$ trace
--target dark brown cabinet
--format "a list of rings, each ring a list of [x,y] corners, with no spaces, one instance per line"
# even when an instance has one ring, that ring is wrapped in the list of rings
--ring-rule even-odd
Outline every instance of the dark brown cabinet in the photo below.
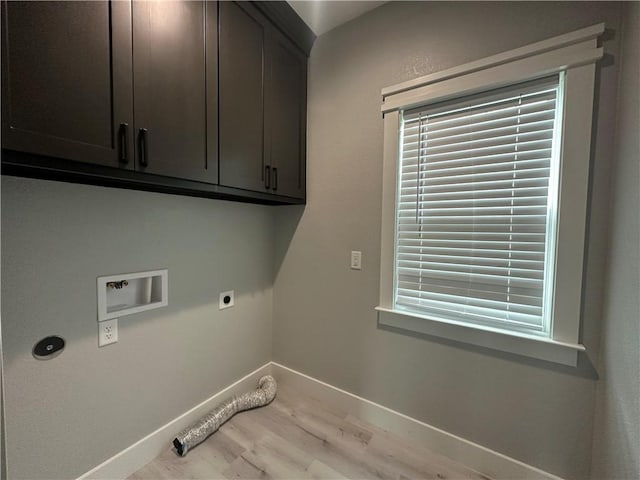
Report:
[[[219,34],[220,44],[219,60],[220,78],[220,98],[219,102],[220,122],[220,184],[225,186],[257,191],[265,191],[264,176],[264,155],[265,147],[264,114],[265,91],[264,87],[265,53],[267,34],[267,21],[252,5],[233,2],[220,2]]]
[[[269,140],[267,144],[269,149],[266,159],[268,168],[271,172],[270,188],[274,193],[297,198],[305,198],[306,113],[306,104],[307,60],[303,53],[282,34],[274,29],[271,37],[269,57],[269,74],[267,78],[267,103],[266,114]]]
[[[307,57],[290,40],[266,20],[259,10],[249,4],[222,1],[220,8],[220,184],[233,187],[302,199],[305,197],[306,75]]]
[[[134,169],[132,156],[133,142],[130,130],[133,124],[131,20],[130,5],[124,2],[2,2],[2,144],[4,148],[114,167]]]
[[[133,47],[136,153],[136,168],[143,172],[213,183],[217,182],[217,8],[216,2],[178,1],[163,2],[137,1],[133,3]]]
[[[285,2],[139,1],[106,1],[64,2],[2,1],[2,173],[41,178],[262,203],[303,203],[305,198],[306,61],[315,36]]]

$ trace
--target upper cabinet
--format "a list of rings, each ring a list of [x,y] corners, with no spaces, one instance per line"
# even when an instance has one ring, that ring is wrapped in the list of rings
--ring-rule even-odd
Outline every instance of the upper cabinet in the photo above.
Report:
[[[305,198],[306,114],[307,58],[291,41],[278,31],[274,29],[270,40],[269,69],[267,80],[267,102],[266,114],[269,140],[265,144],[269,147],[266,159],[272,178],[268,185],[274,193],[299,198]]]
[[[2,2],[2,173],[175,193],[269,203],[303,203],[305,197],[306,61],[314,36],[286,2],[138,1],[113,1],[102,2],[28,1]]]
[[[143,172],[213,183],[217,182],[217,8],[216,2],[192,1],[134,1],[133,6],[133,51],[136,152],[137,168]]]
[[[267,20],[250,3],[220,2],[219,31],[220,47],[219,58],[220,80],[220,185],[256,191],[265,191],[264,174],[264,157],[266,138],[264,130],[265,78],[265,49],[268,32]]]
[[[133,169],[134,165],[132,155],[133,141],[129,131],[133,125],[131,20],[130,5],[125,2],[25,2],[2,2],[2,146],[9,149],[114,167]]]
[[[221,2],[220,7],[220,173],[220,185],[303,199],[305,198],[306,109],[306,82],[307,56],[266,19],[258,9],[247,3]]]

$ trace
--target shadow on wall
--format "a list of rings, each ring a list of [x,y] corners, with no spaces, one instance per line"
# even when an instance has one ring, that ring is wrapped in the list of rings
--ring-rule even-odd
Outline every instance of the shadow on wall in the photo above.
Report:
[[[275,245],[274,268],[274,279],[277,278],[279,272],[296,232],[305,210],[305,205],[293,205],[291,206],[281,206],[277,207],[277,215],[276,227],[278,230],[278,240]]]
[[[578,363],[576,367],[572,367],[556,363],[518,355],[498,350],[448,339],[407,330],[382,324],[378,322],[378,329],[419,339],[473,352],[492,357],[519,363],[528,366],[547,370],[568,375],[581,377],[593,380],[598,380],[598,374],[593,364],[585,352],[578,352]]]
[[[598,312],[602,311],[602,296],[604,273],[604,262],[590,261],[590,254],[595,256],[602,247],[593,245],[599,242],[606,242],[606,238],[601,231],[596,230],[596,225],[603,225],[603,213],[596,208],[599,205],[594,205],[594,190],[598,192],[598,187],[602,188],[603,183],[609,184],[609,175],[605,178],[598,178],[597,171],[597,140],[603,138],[598,136],[598,118],[600,118],[600,98],[603,68],[615,66],[615,56],[607,52],[596,66],[595,75],[595,84],[593,102],[593,119],[590,145],[589,178],[586,213],[582,287],[583,296],[581,303],[579,337],[581,342],[586,345],[593,356],[593,362],[598,365],[599,342],[596,346],[591,344],[595,338],[598,342],[601,328],[599,315],[587,314],[593,307],[590,303],[593,297],[591,293],[594,288],[598,289]],[[608,27],[599,42],[612,41],[616,38],[616,31]],[[580,352],[580,357],[586,356],[586,352]],[[591,286],[589,282],[595,281],[597,285]],[[595,274],[590,269],[598,269]]]
[[[158,328],[174,319],[182,319],[182,325],[174,325],[173,350],[195,348],[178,344],[195,327],[208,328],[222,317],[229,323],[241,322],[243,314],[271,320],[265,308],[273,282],[271,252],[273,243],[273,215],[269,207],[198,198],[8,177],[4,177],[2,184],[3,219],[2,256],[2,318],[5,374],[18,358],[30,357],[32,344],[48,335],[60,335],[67,340],[66,354],[72,349],[76,341],[87,341],[97,348],[97,320],[96,277],[168,268],[169,304],[161,309],[120,317],[120,328]],[[235,289],[236,306],[231,310],[218,311],[219,292]]]
[[[198,198],[2,176],[2,324],[9,478],[75,478],[262,364],[271,359],[274,214],[272,207]],[[118,342],[98,349],[96,277],[150,270],[168,268],[169,306],[119,318]],[[49,361],[37,361],[31,354],[35,342],[49,335],[61,335],[67,342],[64,352]],[[218,311],[219,292],[235,290],[235,308]],[[93,438],[78,447],[77,438]]]

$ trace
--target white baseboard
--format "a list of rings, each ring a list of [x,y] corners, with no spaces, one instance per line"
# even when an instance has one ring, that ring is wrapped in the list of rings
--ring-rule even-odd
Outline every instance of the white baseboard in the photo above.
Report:
[[[425,423],[274,362],[270,362],[257,369],[115,455],[81,476],[77,480],[108,480],[126,478],[169,448],[176,432],[184,429],[231,395],[242,393],[255,388],[258,380],[263,375],[272,374],[278,382],[295,388],[302,393],[348,412],[359,418],[408,440],[416,442],[437,453],[444,455],[496,480],[562,480],[561,478]]]
[[[474,470],[496,480],[512,480],[516,479],[537,480],[563,480],[559,477],[440,429],[376,403],[348,392],[272,361],[272,374],[278,382],[293,387],[300,392],[340,409],[348,412],[361,419],[410,441],[414,441],[437,453],[441,454],[465,465]]]
[[[160,454],[170,448],[175,434],[190,425],[230,396],[255,389],[260,376],[271,374],[271,363],[267,363],[209,398],[115,455],[78,478],[78,480],[103,480],[124,479],[151,461]]]

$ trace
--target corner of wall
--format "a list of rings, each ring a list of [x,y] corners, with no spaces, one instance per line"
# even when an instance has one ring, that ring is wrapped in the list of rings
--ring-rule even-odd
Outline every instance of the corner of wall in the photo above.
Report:
[[[640,306],[637,295],[640,288],[640,229],[638,212],[640,205],[638,190],[640,183],[640,141],[636,133],[640,130],[640,98],[638,94],[640,83],[640,2],[625,2],[622,9],[621,50],[617,60],[621,62],[617,97],[616,140],[614,155],[614,168],[611,180],[609,246],[602,320],[599,362],[600,379],[597,386],[591,458],[591,478],[640,478],[640,427],[638,416],[640,409],[640,383],[631,381],[637,376],[640,358],[637,342],[640,335],[637,317]]]

